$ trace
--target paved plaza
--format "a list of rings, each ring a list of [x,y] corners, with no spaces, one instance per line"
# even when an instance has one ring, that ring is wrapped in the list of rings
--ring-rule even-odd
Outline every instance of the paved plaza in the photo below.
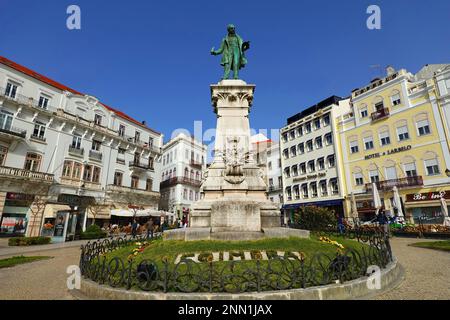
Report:
[[[52,256],[52,259],[34,262],[0,270],[0,282],[2,286],[0,290],[0,299],[75,299],[66,287],[66,266],[78,264],[80,252],[79,246],[85,242],[77,242],[69,243],[64,246],[56,245],[39,246],[34,248],[15,248],[5,247],[4,240],[0,245],[0,258],[5,258],[14,255]],[[402,300],[417,299],[449,299],[450,293],[450,253],[446,252],[408,246],[408,244],[419,241],[415,239],[393,238],[392,245],[394,253],[405,270],[405,279],[397,288],[373,298],[379,300],[389,300],[398,299]]]

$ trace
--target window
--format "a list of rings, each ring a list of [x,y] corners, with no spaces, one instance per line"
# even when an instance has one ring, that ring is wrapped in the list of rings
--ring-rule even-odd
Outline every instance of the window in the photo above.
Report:
[[[355,184],[356,186],[360,186],[364,184],[364,181],[362,173],[356,173],[354,174]]]
[[[268,162],[268,170],[272,170],[272,162]]]
[[[296,155],[296,147],[294,146],[290,148],[290,153],[291,157],[295,157]]]
[[[403,126],[397,128],[398,141],[403,141],[409,139],[409,134],[407,126]]]
[[[323,180],[319,182],[320,192],[321,192],[321,196],[326,196],[328,195],[327,184],[325,180]]]
[[[282,136],[282,140],[283,142],[287,142],[288,138],[288,134],[286,133],[285,132]]]
[[[380,136],[380,144],[381,146],[385,146],[390,144],[390,141],[389,132],[387,131],[380,133],[379,138]]]
[[[64,161],[63,169],[62,174],[63,177],[70,178],[72,177],[72,173],[73,163],[72,161],[66,161],[68,160]]]
[[[139,131],[135,131],[135,135],[134,139],[135,143],[140,143],[140,134],[141,134]]]
[[[320,120],[320,118],[316,119],[314,121],[314,126],[316,130],[320,129],[321,125]]]
[[[149,169],[153,170],[154,168],[154,159],[153,157],[149,157],[148,164]]]
[[[94,140],[92,141],[92,145],[91,149],[95,151],[100,151],[101,143],[102,142]]]
[[[298,169],[297,165],[293,165],[295,166],[292,166],[291,171],[292,169],[292,176],[294,177],[298,176]]]
[[[331,191],[332,195],[336,195],[339,194],[339,188],[337,179],[331,179],[330,182],[331,187]]]
[[[282,184],[282,178],[280,175],[278,178],[278,186],[282,186],[283,182]]]
[[[308,185],[306,184],[302,184],[302,196],[303,198],[307,198],[309,197],[308,190]]]
[[[137,176],[132,176],[131,179],[131,188],[134,189],[138,189],[139,185],[139,177]]]
[[[101,126],[102,124],[102,116],[98,114],[95,114],[94,117],[94,124],[97,125]]]
[[[319,138],[318,136],[315,140],[316,149],[319,149],[323,147],[322,139],[321,135]]]
[[[419,136],[424,136],[422,135],[430,134],[430,129],[428,119],[417,122],[417,125]]]
[[[311,191],[311,196],[313,197],[317,197],[318,195],[317,184],[316,182],[312,182],[310,185]]]
[[[298,135],[299,136],[303,136],[303,126],[299,126],[297,129]]]
[[[369,150],[374,148],[373,138],[371,137],[367,137],[363,139],[365,148],[365,150]]]
[[[12,120],[13,120],[13,116],[12,114],[5,111],[1,111],[0,114],[0,129],[7,130],[11,130]]]
[[[119,126],[118,134],[120,137],[124,137],[125,133],[125,126],[121,124]]]
[[[290,140],[296,139],[295,138],[295,132],[296,131],[292,130],[289,132],[289,136]]]
[[[300,165],[299,163],[299,168],[300,174],[306,174],[306,163],[301,163]]]
[[[328,126],[330,123],[330,115],[328,114],[322,117],[324,118],[322,119],[323,123],[324,126]]]
[[[39,107],[45,109],[49,108],[48,107],[48,105],[50,98],[46,96],[42,95],[39,97],[38,106]]]
[[[395,166],[390,166],[392,167],[386,167],[385,170],[385,176],[386,180],[393,180],[397,179],[397,175]]]
[[[291,187],[287,187],[286,190],[286,196],[288,201],[291,201],[292,199],[292,192]]]
[[[352,154],[357,153],[359,152],[358,141],[354,140],[356,141],[351,141],[350,144],[350,150]]]
[[[33,132],[32,137],[35,138],[42,140],[44,140],[45,131],[46,127],[43,123],[39,122],[35,122],[35,124]]]
[[[153,184],[153,180],[151,179],[147,179],[146,182],[146,191],[152,191]]]
[[[361,109],[360,112],[360,117],[362,118],[366,118],[368,116],[368,112],[367,107],[365,107]]]
[[[92,166],[90,165],[85,165],[84,168],[83,176],[83,180],[86,181],[90,182],[92,179]]]
[[[5,96],[6,96],[13,99],[16,97],[18,85],[14,84],[10,82],[8,82],[6,88],[5,92]]]
[[[326,145],[331,145],[333,142],[332,134],[331,133],[327,133],[325,136],[325,141]]]
[[[122,186],[123,174],[122,172],[118,172],[116,171],[114,175],[114,180],[113,184],[116,186]]]
[[[303,154],[305,152],[304,143],[300,143],[298,146],[298,150],[299,154]]]
[[[310,173],[315,172],[315,162],[316,161],[312,160],[308,162],[308,169]]]
[[[289,157],[289,150],[288,149],[284,149],[283,151],[283,155],[284,159],[288,159]]]
[[[8,150],[8,148],[4,146],[0,145],[0,166],[3,166],[5,163],[6,158]]]
[[[290,167],[286,167],[284,171],[285,175],[286,178],[290,178]]]
[[[92,182],[95,183],[99,183],[100,181],[101,172],[101,168],[95,166],[93,167]]]
[[[375,109],[376,111],[380,111],[384,109],[384,106],[383,101],[382,101],[375,103]]]
[[[74,163],[72,175],[72,178],[78,180],[80,180],[81,176],[81,174],[83,166],[81,163],[75,162]]]
[[[408,177],[415,177],[417,176],[417,172],[415,163],[413,161],[412,163],[408,163],[404,164],[405,175]]]
[[[149,137],[149,147],[153,147],[154,143],[154,138],[153,137]],[[175,154],[176,156],[176,153]]]
[[[327,157],[328,164],[329,168],[331,168],[335,167],[335,156],[333,155],[331,155]]]
[[[395,93],[391,96],[391,101],[393,106],[397,106],[397,105],[401,104],[401,102],[400,93],[397,92]]]
[[[321,159],[320,157],[317,161],[318,170],[324,170],[325,168],[325,161],[323,157]]]
[[[431,176],[440,174],[439,166],[438,163],[437,159],[431,159],[429,160],[425,160],[425,164],[427,175]]]
[[[312,129],[311,131],[311,122],[309,122],[305,124],[305,133],[311,133]]]
[[[34,153],[27,153],[26,158],[24,169],[27,170],[31,171],[38,172],[40,167],[42,156],[38,154]]]
[[[313,142],[312,140],[308,140],[306,143],[306,148],[308,152],[312,151],[313,149]]]
[[[80,149],[81,147],[81,140],[82,140],[81,136],[76,135],[74,136],[73,137],[72,144],[72,148],[76,149]]]
[[[371,183],[375,183],[380,181],[379,179],[379,175],[378,170],[370,170],[369,173],[369,175]]]

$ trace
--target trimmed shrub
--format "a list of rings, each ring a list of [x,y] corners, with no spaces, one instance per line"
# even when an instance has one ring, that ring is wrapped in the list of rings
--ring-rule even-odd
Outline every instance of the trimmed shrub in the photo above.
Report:
[[[10,246],[22,246],[41,245],[48,244],[52,241],[50,237],[18,237],[16,238],[10,238],[8,242],[9,247]]]
[[[337,224],[337,219],[334,212],[326,208],[313,206],[304,206],[299,209],[294,215],[294,220],[297,225],[302,229],[310,230],[314,231],[325,230],[332,228],[336,228]]]
[[[107,233],[106,232],[101,230],[101,228],[97,225],[93,224],[86,228],[86,231],[81,233],[80,238],[83,239],[87,240],[104,238],[107,237]]]

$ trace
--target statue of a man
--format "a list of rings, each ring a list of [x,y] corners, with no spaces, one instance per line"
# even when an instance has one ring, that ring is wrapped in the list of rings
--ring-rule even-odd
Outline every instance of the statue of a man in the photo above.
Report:
[[[233,69],[234,79],[239,79],[239,70],[244,67],[247,63],[247,59],[245,57],[245,51],[249,49],[249,42],[244,42],[240,36],[236,34],[234,25],[231,24],[227,26],[228,34],[222,41],[221,46],[217,51],[214,50],[214,46],[211,50],[211,55],[217,55],[222,54],[221,65],[224,66],[224,72],[223,79],[229,79],[230,71]]]

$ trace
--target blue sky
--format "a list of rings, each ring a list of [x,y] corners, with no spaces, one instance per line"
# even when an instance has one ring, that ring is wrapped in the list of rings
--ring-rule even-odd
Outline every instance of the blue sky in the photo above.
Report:
[[[241,73],[241,78],[256,85],[254,105],[251,115],[251,126],[256,129],[279,128],[285,124],[286,118],[333,94],[347,96],[353,88],[361,87],[380,74],[381,70],[370,66],[379,65],[383,68],[388,64],[415,72],[426,63],[450,63],[450,0],[419,1],[415,0],[368,1],[362,0],[323,1],[201,0],[129,1],[72,0],[38,1],[0,0],[0,19],[2,27],[0,54],[75,89],[98,97],[102,102],[122,110],[139,120],[147,120],[148,125],[169,137],[175,128],[193,129],[194,120],[202,120],[204,129],[216,126],[210,102],[209,84],[217,82],[221,76],[220,58],[211,56],[209,52],[212,46],[218,48],[228,23],[234,23],[240,36],[251,41],[251,48],[247,53],[249,63]],[[79,4],[82,14],[82,30],[71,31],[66,28],[66,8],[71,4]],[[367,6],[377,4],[381,7],[382,30],[367,30]]]

